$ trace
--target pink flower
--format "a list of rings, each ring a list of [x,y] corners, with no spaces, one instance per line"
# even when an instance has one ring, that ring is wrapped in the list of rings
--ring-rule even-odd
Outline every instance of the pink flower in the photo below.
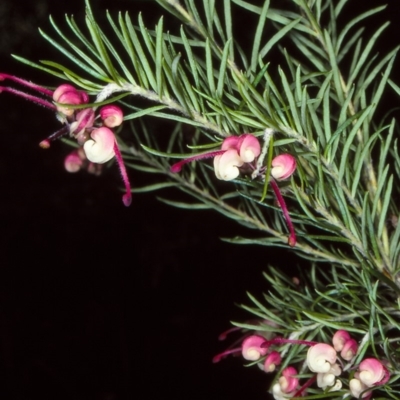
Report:
[[[358,350],[358,345],[356,341],[352,339],[350,335],[347,331],[343,330],[338,330],[334,335],[332,340],[335,350],[340,353],[341,356],[344,360],[349,361],[354,357]]]
[[[103,107],[99,110],[100,115],[101,119],[102,119],[105,126],[111,128],[119,126],[123,121],[123,114],[122,110],[118,106],[112,105],[107,105]]]
[[[294,396],[296,392],[299,382],[298,378],[296,377],[297,373],[296,368],[289,366],[282,371],[282,375],[279,379],[277,383],[273,386],[272,391],[275,400],[285,400]]]
[[[91,162],[98,163],[102,164],[108,161],[115,156],[114,147],[115,141],[115,137],[113,133],[108,127],[103,127],[92,130],[90,134],[91,139],[89,139],[85,142],[83,146],[85,153],[87,157]]]
[[[366,385],[370,387],[376,385],[381,385],[385,383],[389,380],[389,376],[390,376],[388,371],[380,361],[374,358],[367,358],[362,361],[359,365],[359,380]]]
[[[75,173],[79,171],[81,168],[83,164],[83,160],[78,151],[76,150],[75,150],[68,155],[67,156],[64,161],[64,165],[66,170],[71,173]]]
[[[367,391],[367,389],[387,383],[390,377],[390,374],[386,367],[378,360],[374,358],[366,358],[359,364],[358,371],[354,374],[354,378],[350,380],[349,385],[350,391],[353,396],[359,398],[361,394],[361,398],[368,398],[372,395],[371,391]]]
[[[75,150],[68,154],[64,160],[64,166],[67,171],[71,173],[75,173],[82,169],[86,170],[88,173],[96,175],[96,176],[101,174],[104,165],[91,162],[87,159],[85,152],[82,147]]]
[[[260,145],[258,139],[254,136],[250,134],[244,134],[240,136],[231,136],[226,138],[222,143],[220,150],[209,152],[193,156],[183,160],[171,166],[171,172],[179,172],[184,164],[194,161],[214,157],[214,167],[216,176],[218,179],[227,181],[232,180],[238,177],[240,173],[240,167],[253,162],[259,155],[261,151]]]
[[[323,343],[319,343],[309,348],[307,355],[307,364],[309,368],[312,372],[321,373],[326,373],[330,371],[332,367],[335,363],[337,358],[337,354],[335,349],[331,346]]]
[[[261,357],[267,354],[268,350],[269,349],[261,347],[266,340],[263,336],[253,335],[246,338],[242,343],[242,353],[243,357],[247,360],[254,361],[258,360]]]
[[[7,92],[21,97],[27,100],[32,101],[53,111],[57,112],[57,117],[64,126],[44,140],[39,143],[42,148],[49,148],[52,141],[68,134],[77,140],[78,144],[83,147],[86,157],[91,163],[85,165],[83,158],[77,153],[72,153],[65,159],[64,164],[67,171],[76,172],[84,165],[90,171],[97,174],[100,169],[93,166],[93,163],[100,164],[105,163],[115,156],[119,167],[126,191],[123,197],[123,201],[126,206],[131,203],[131,193],[130,184],[122,156],[113,132],[108,128],[117,126],[122,122],[123,116],[122,110],[118,107],[113,105],[102,107],[100,114],[103,121],[100,127],[96,120],[94,108],[75,109],[74,106],[88,103],[89,97],[86,92],[78,90],[70,84],[62,84],[53,91],[22,79],[6,74],[0,74],[0,81],[9,80],[39,93],[52,99],[56,104],[37,96],[31,95],[7,86],[0,86],[0,92]]]
[[[350,334],[347,331],[343,330],[338,330],[334,335],[332,340],[333,344],[334,347],[337,352],[340,352],[343,348],[344,344],[351,338]]]
[[[296,168],[296,159],[292,155],[288,154],[282,154],[275,157],[272,161],[271,176],[277,180],[283,180],[289,178],[294,172]]]
[[[170,171],[174,173],[180,172],[183,166],[190,162],[214,157],[214,168],[216,177],[221,180],[230,181],[236,179],[243,171],[256,169],[256,158],[260,155],[261,151],[260,143],[254,135],[248,134],[244,134],[239,136],[231,136],[226,138],[222,143],[220,150],[199,154],[180,161],[174,164],[170,167]],[[296,161],[294,157],[288,154],[283,154],[273,158],[271,173],[272,177],[278,180],[282,180],[291,176],[296,168]],[[270,183],[286,220],[290,233],[288,243],[292,247],[296,245],[296,234],[288,212],[287,207],[279,188],[274,179],[271,179]]]
[[[340,354],[343,359],[347,361],[350,361],[356,354],[358,350],[358,343],[353,339],[349,339],[344,345],[342,349]]]
[[[273,351],[269,354],[268,354],[265,360],[264,365],[264,371],[267,372],[271,372],[275,371],[276,367],[276,366],[280,364],[282,359],[280,353],[276,351]]]
[[[77,105],[84,104],[88,102],[88,96],[85,92],[79,91],[70,84],[63,84],[58,86],[54,92],[52,96],[53,100],[57,103],[72,105]],[[68,117],[72,116],[75,110],[73,108],[65,106],[56,105],[57,111],[63,114]]]
[[[233,149],[229,149],[224,154],[215,156],[214,159],[214,166],[215,174],[218,179],[228,181],[236,179],[240,173],[239,169],[244,163],[237,151]]]
[[[243,166],[244,164],[253,162],[260,153],[261,150],[259,142],[256,137],[250,134],[244,134],[238,137],[234,136],[226,138],[222,144],[221,149],[227,151],[223,154],[214,156],[214,167],[216,176],[218,179],[227,181],[232,180],[239,176],[240,172],[239,168]]]

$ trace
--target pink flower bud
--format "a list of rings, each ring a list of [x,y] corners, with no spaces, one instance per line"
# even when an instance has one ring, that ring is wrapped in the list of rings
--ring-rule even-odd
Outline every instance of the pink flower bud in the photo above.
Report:
[[[289,178],[294,172],[296,168],[296,160],[292,155],[288,154],[281,154],[276,157],[272,160],[272,164],[271,175],[277,180],[283,180]]]
[[[53,96],[53,100],[58,103],[62,104],[66,104],[75,105],[83,104],[88,98],[86,94],[84,95],[71,85],[67,84],[62,84],[54,91]],[[67,116],[72,116],[75,110],[67,107],[57,106],[57,110]]]
[[[60,102],[60,98],[66,94],[67,93],[72,93],[77,92],[76,88],[69,84],[62,84],[55,89],[53,93],[53,100],[56,102]]]
[[[71,173],[75,173],[79,171],[83,165],[83,161],[76,150],[67,155],[64,161],[64,166],[67,171]]]
[[[244,163],[253,162],[255,158],[260,155],[261,149],[258,139],[254,136],[250,134],[245,134],[240,136],[240,140],[238,144],[240,157]]]
[[[351,338],[350,334],[347,331],[343,330],[338,330],[334,335],[332,340],[333,344],[333,346],[337,352],[340,352],[343,348],[344,344]]]
[[[114,148],[115,138],[113,132],[109,128],[105,127],[100,127],[102,128],[95,129],[91,132],[91,136],[92,140],[88,140],[84,143],[83,147],[86,155],[89,161],[102,164],[110,160],[115,155]]]
[[[251,361],[255,361],[266,354],[268,350],[267,348],[262,348],[261,346],[266,340],[263,336],[253,335],[246,338],[242,343],[242,354],[245,359]]]
[[[276,368],[276,366],[280,364],[282,359],[280,353],[279,353],[276,351],[272,351],[266,358],[264,364],[264,371],[267,372],[273,372]]]
[[[336,363],[331,366],[331,367],[329,371],[325,373],[318,373],[317,376],[317,383],[318,387],[325,389],[328,387],[333,387],[337,382],[338,381],[336,377],[340,375],[342,371],[340,367],[337,363]],[[335,390],[339,390],[340,388],[339,389],[335,389]],[[341,388],[341,384],[340,382],[340,386]],[[332,390],[331,388],[330,391]]]
[[[296,377],[297,373],[296,369],[293,367],[289,366],[282,371],[282,377],[280,377],[279,382],[281,389],[284,393],[289,393],[295,390],[298,385],[299,381],[300,380]]]
[[[123,121],[123,114],[122,110],[118,106],[112,105],[106,105],[100,109],[100,116],[105,126],[111,128],[121,125]]]
[[[358,349],[358,345],[356,341],[354,339],[351,339],[347,340],[342,349],[340,354],[343,359],[347,361],[350,361],[356,354]]]
[[[334,348],[327,344],[319,343],[309,348],[307,355],[307,364],[309,368],[312,372],[321,373],[325,373],[329,372],[333,364],[335,364],[337,358],[337,354]]]

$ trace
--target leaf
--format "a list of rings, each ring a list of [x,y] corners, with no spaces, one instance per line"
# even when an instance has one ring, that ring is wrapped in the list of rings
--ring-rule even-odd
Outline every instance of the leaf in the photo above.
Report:
[[[150,192],[166,188],[171,187],[175,187],[178,185],[174,182],[160,182],[162,183],[153,184],[142,187],[132,189],[131,191],[134,193],[139,193]]]

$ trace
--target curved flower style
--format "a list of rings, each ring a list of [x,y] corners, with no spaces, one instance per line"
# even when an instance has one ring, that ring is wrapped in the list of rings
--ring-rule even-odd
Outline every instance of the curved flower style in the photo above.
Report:
[[[41,147],[47,149],[52,141],[68,134],[77,140],[78,144],[82,146],[86,157],[91,163],[100,164],[105,163],[115,156],[119,167],[126,191],[123,197],[123,202],[127,207],[131,202],[131,191],[130,184],[121,153],[114,135],[110,128],[120,125],[123,119],[123,113],[121,109],[114,105],[103,106],[100,111],[101,124],[96,123],[95,109],[90,107],[77,110],[74,106],[88,103],[89,97],[86,92],[78,90],[70,84],[62,84],[53,91],[11,75],[1,73],[0,81],[9,80],[33,90],[53,99],[55,103],[49,101],[6,86],[0,86],[0,92],[7,92],[36,103],[56,112],[58,120],[65,126],[39,143]],[[84,162],[84,158],[78,153],[71,153],[65,160],[64,164],[67,171],[76,172],[83,166],[97,173],[100,169]]]
[[[279,180],[283,180],[289,178],[294,172],[296,168],[296,161],[294,157],[289,154],[281,154],[276,157],[272,160],[271,167],[271,174],[272,178],[270,181],[271,186],[274,192],[278,202],[281,207],[288,227],[290,232],[288,243],[291,247],[295,246],[297,240],[293,224],[290,217],[287,207],[278,185],[273,178]]]

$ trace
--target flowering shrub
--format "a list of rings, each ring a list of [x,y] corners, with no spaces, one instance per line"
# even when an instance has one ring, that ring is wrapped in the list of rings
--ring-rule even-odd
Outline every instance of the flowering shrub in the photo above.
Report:
[[[115,157],[125,184],[124,205],[131,203],[131,189],[114,130],[123,120],[130,121],[131,136],[125,149],[131,167],[160,179],[136,190],[151,191],[174,187],[184,193],[184,200],[162,199],[169,204],[188,209],[212,209],[252,230],[248,237],[234,235],[229,242],[284,248],[306,260],[306,266],[289,275],[285,256],[279,268],[267,264],[266,259],[250,261],[265,268],[268,290],[261,301],[249,295],[252,306],[241,306],[264,322],[255,324],[238,324],[248,335],[240,347],[231,348],[213,358],[215,362],[230,354],[239,354],[268,372],[277,371],[277,377],[269,390],[276,399],[309,395],[315,398],[350,396],[369,399],[374,392],[399,393],[400,356],[398,346],[400,323],[398,300],[400,292],[400,227],[399,223],[400,157],[397,147],[400,130],[394,113],[381,118],[375,110],[384,109],[382,101],[387,88],[400,96],[400,87],[390,76],[399,46],[382,56],[371,53],[386,25],[364,37],[363,21],[381,11],[382,6],[349,18],[343,16],[351,2],[290,0],[284,6],[277,0],[255,2],[228,0],[224,2],[157,0],[160,5],[184,24],[165,30],[162,17],[154,30],[147,29],[141,17],[136,27],[127,13],[116,21],[108,14],[109,28],[116,34],[109,38],[99,26],[87,0],[86,17],[89,35],[85,35],[67,16],[74,42],[52,22],[56,32],[66,43],[65,48],[50,40],[73,64],[86,71],[83,76],[54,62],[43,62],[47,71],[74,82],[61,85],[53,91],[8,74],[1,74],[0,79],[39,93],[37,97],[3,85],[0,91],[23,97],[55,112],[63,127],[40,143],[46,149],[53,140],[68,134],[79,146],[65,160],[65,168],[72,173],[82,169],[99,175],[103,164]],[[233,8],[255,28],[250,42],[241,47],[235,37]],[[176,127],[160,138],[159,133],[148,129],[145,122],[136,123],[143,115],[173,121]],[[132,100],[138,96],[147,99],[142,109]],[[202,152],[188,157],[184,145]],[[127,115],[114,103],[123,97]],[[97,95],[95,103],[89,104],[88,88]],[[213,158],[213,169],[206,162],[191,163]],[[43,70],[42,65],[22,60]],[[79,46],[90,50],[88,56]]]

